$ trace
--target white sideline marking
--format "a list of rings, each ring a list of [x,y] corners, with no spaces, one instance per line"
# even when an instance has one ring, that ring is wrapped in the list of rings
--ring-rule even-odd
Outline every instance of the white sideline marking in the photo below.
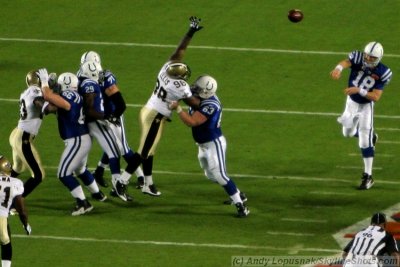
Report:
[[[234,244],[228,244],[206,243],[179,242],[154,241],[138,240],[127,240],[109,239],[87,238],[70,237],[60,236],[34,235],[26,236],[28,235],[22,235],[16,234],[12,236],[15,238],[32,239],[59,240],[63,241],[86,242],[116,243],[119,244],[147,245],[166,246],[171,246],[194,247],[211,247],[216,248],[239,249],[269,250],[279,250],[286,251],[290,248],[282,248],[271,246],[257,246]],[[331,249],[309,248],[298,248],[299,251],[327,252],[338,252],[338,250]]]
[[[400,141],[379,141],[379,144],[397,144],[395,145],[400,144]]]
[[[376,130],[381,131],[400,131],[400,128],[376,128]]]
[[[341,169],[358,169],[361,167],[359,166],[343,166],[340,165],[336,166],[336,168]],[[381,170],[384,168],[380,167],[373,167],[373,170]]]
[[[327,223],[327,220],[310,219],[306,219],[290,218],[281,218],[282,221],[298,222],[313,223]]]
[[[140,43],[118,42],[109,42],[87,41],[56,40],[47,39],[21,38],[14,38],[0,37],[0,41],[25,42],[53,43],[70,44],[75,44],[79,45],[84,44],[110,46],[124,46],[147,47],[174,48],[177,46],[175,45],[156,44],[146,43]],[[195,46],[191,45],[190,48],[193,49],[223,50],[237,51],[254,52],[261,52],[284,53],[305,54],[328,55],[348,55],[348,52],[321,51],[315,51],[293,50],[276,49],[266,48],[251,48],[229,47],[205,46]],[[400,55],[394,54],[385,54],[385,57],[393,57],[398,58]]]
[[[379,154],[378,157],[385,157],[387,158],[394,157],[394,155],[390,154]],[[349,153],[348,155],[353,157],[356,156],[360,157],[362,155],[359,153]]]
[[[244,109],[228,108],[224,108],[224,111],[233,112],[254,113],[275,114],[297,115],[316,116],[323,116],[336,117],[340,115],[341,113],[318,112],[293,111],[281,110],[275,110],[253,109]],[[400,119],[400,116],[388,115],[375,115],[376,118],[395,119]],[[129,107],[139,108],[143,107],[143,104],[131,104],[127,103],[126,106]],[[0,101],[9,102],[17,102],[20,100],[16,99],[12,99],[0,98]]]
[[[289,176],[262,175],[242,174],[229,174],[230,177],[245,178],[273,179],[285,179],[294,180],[307,181],[330,182],[355,183],[353,180],[340,179],[334,178],[312,177]],[[170,175],[195,176],[204,176],[204,173],[198,172],[186,172],[166,171],[154,170],[153,173],[163,174]],[[390,181],[377,179],[373,179],[377,182],[384,184],[393,184],[400,185],[400,181]],[[43,167],[51,169],[57,169],[57,166],[45,166]]]

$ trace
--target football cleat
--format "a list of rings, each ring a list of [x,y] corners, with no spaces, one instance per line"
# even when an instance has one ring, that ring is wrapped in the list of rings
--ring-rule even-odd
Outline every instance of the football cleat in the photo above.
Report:
[[[138,177],[137,178],[136,188],[139,189],[143,188],[144,184],[144,177],[142,176]]]
[[[359,187],[357,188],[360,190],[366,190],[370,189],[373,185],[374,183],[374,179],[373,181],[372,176],[367,174],[368,173],[363,173],[362,177],[362,181]]]
[[[104,168],[100,168],[98,167],[92,174],[95,179],[97,184],[103,187],[108,187],[108,183],[107,182],[104,178],[103,176],[104,174]]]
[[[107,199],[107,196],[101,191],[100,191],[96,193],[92,193],[92,198],[98,201],[103,202]]]
[[[82,200],[78,199],[77,198],[77,203],[71,214],[73,216],[77,216],[85,214],[93,210],[93,206],[91,205],[87,199]]]
[[[142,192],[142,193],[157,197],[161,195],[161,192],[159,192],[154,184],[151,185],[143,185],[142,190],[141,188]]]
[[[121,199],[126,202],[127,201],[132,201],[133,199],[127,192],[127,186],[118,181],[113,182],[113,189],[110,193],[111,195],[115,194]]]
[[[247,202],[248,198],[247,200],[247,197],[244,192],[240,192],[240,197],[243,203],[246,202]],[[226,205],[232,205],[236,204],[233,202],[234,201],[230,199],[223,202]]]
[[[237,209],[237,217],[244,218],[242,217],[247,217],[250,212],[250,211],[244,203],[236,203],[235,205]]]

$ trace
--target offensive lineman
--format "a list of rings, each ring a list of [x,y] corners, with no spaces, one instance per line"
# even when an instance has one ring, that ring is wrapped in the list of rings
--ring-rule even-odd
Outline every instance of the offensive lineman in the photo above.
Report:
[[[342,115],[338,118],[338,122],[343,126],[342,130],[345,137],[358,137],[359,143],[364,164],[364,171],[361,178],[362,180],[359,189],[364,190],[371,188],[374,183],[372,176],[372,171],[374,155],[374,149],[377,139],[377,135],[374,131],[373,124],[374,105],[382,96],[384,87],[390,82],[392,75],[392,71],[386,66],[381,61],[384,52],[381,44],[377,42],[370,42],[364,47],[364,52],[358,51],[354,51],[350,53],[347,59],[341,61],[331,73],[332,79],[337,80],[341,77],[342,70],[346,68],[350,68],[350,75],[348,81],[348,87],[343,90],[347,96],[345,109]]]
[[[125,101],[117,85],[117,80],[114,74],[109,70],[103,70],[104,77],[99,83],[103,98],[104,104],[104,113],[106,118],[118,122],[114,124],[110,124],[110,127],[113,132],[118,144],[119,151],[119,155],[123,157],[128,164],[130,161],[134,160],[134,153],[129,146],[126,138],[123,114],[126,108]],[[103,176],[106,165],[108,165],[109,161],[107,154],[104,152],[102,157],[98,164],[97,168],[93,174],[97,182],[106,188],[108,185]],[[101,67],[101,59],[99,53],[92,51],[88,51],[83,54],[81,58],[81,65],[88,61],[92,61],[97,62]],[[135,172],[135,173],[139,180],[144,180],[142,168],[138,167]]]
[[[0,202],[2,203],[0,206],[0,231],[1,253],[1,267],[10,267],[12,258],[12,249],[11,234],[8,222],[9,211],[13,202],[14,207],[18,213],[24,228],[27,235],[30,235],[32,230],[28,222],[28,217],[25,206],[23,197],[22,196],[24,189],[22,181],[16,178],[10,176],[11,171],[12,171],[10,163],[4,156],[0,155]]]
[[[248,201],[244,194],[240,192],[233,181],[228,176],[226,172],[225,160],[226,148],[226,140],[221,131],[221,126],[222,106],[216,94],[217,88],[217,83],[215,79],[208,75],[201,75],[191,87],[192,93],[200,98],[199,108],[196,110],[190,108],[189,113],[183,111],[178,102],[174,101],[170,103],[169,108],[176,111],[183,122],[188,126],[192,128],[192,135],[198,147],[198,158],[200,165],[208,179],[221,185],[232,200],[236,207],[238,217],[245,217],[251,212],[242,201]]]
[[[105,201],[107,197],[100,191],[92,175],[88,170],[86,166],[88,155],[92,145],[88,127],[84,122],[83,107],[83,99],[78,93],[78,79],[74,73],[62,73],[58,79],[58,85],[61,90],[60,95],[53,93],[48,86],[48,77],[46,69],[40,69],[39,74],[41,82],[44,99],[51,103],[44,109],[49,112],[57,113],[57,117],[59,133],[65,144],[65,148],[61,157],[58,169],[58,177],[63,184],[70,192],[76,201],[76,205],[71,214],[73,216],[81,215],[91,211],[93,207],[86,198],[81,185],[75,177],[74,173],[79,177],[91,193],[93,198],[99,201]]]
[[[142,164],[145,177],[144,184],[142,188],[142,192],[151,196],[159,196],[162,194],[157,189],[153,181],[152,173],[153,165],[153,159],[157,145],[161,137],[163,130],[166,121],[170,120],[172,113],[168,106],[169,102],[182,99],[186,103],[191,106],[198,106],[199,100],[193,96],[187,83],[190,76],[191,72],[188,66],[182,62],[185,51],[194,34],[203,28],[200,24],[201,19],[194,17],[190,17],[190,26],[188,31],[183,38],[177,48],[166,63],[162,67],[158,75],[155,88],[150,98],[140,112],[141,136],[139,149],[134,155],[135,159],[134,164],[129,164],[121,176],[121,179],[115,181],[114,187],[118,194],[123,193],[117,190],[120,184],[128,185],[131,174]]]

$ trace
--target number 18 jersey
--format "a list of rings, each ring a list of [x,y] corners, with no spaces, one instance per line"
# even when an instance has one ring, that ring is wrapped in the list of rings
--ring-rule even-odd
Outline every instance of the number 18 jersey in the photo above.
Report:
[[[184,80],[178,79],[173,79],[168,76],[166,71],[167,67],[171,62],[169,61],[163,65],[158,75],[155,88],[152,95],[146,104],[146,107],[153,109],[160,113],[166,117],[171,118],[172,111],[168,109],[168,104],[172,101],[177,101],[181,99],[185,99],[191,97],[192,95],[190,87]]]

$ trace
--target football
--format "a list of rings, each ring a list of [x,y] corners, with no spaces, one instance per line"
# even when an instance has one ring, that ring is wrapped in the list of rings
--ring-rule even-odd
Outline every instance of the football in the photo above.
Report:
[[[291,22],[296,23],[300,22],[303,18],[304,17],[302,11],[298,9],[293,9],[288,12],[288,18]]]

